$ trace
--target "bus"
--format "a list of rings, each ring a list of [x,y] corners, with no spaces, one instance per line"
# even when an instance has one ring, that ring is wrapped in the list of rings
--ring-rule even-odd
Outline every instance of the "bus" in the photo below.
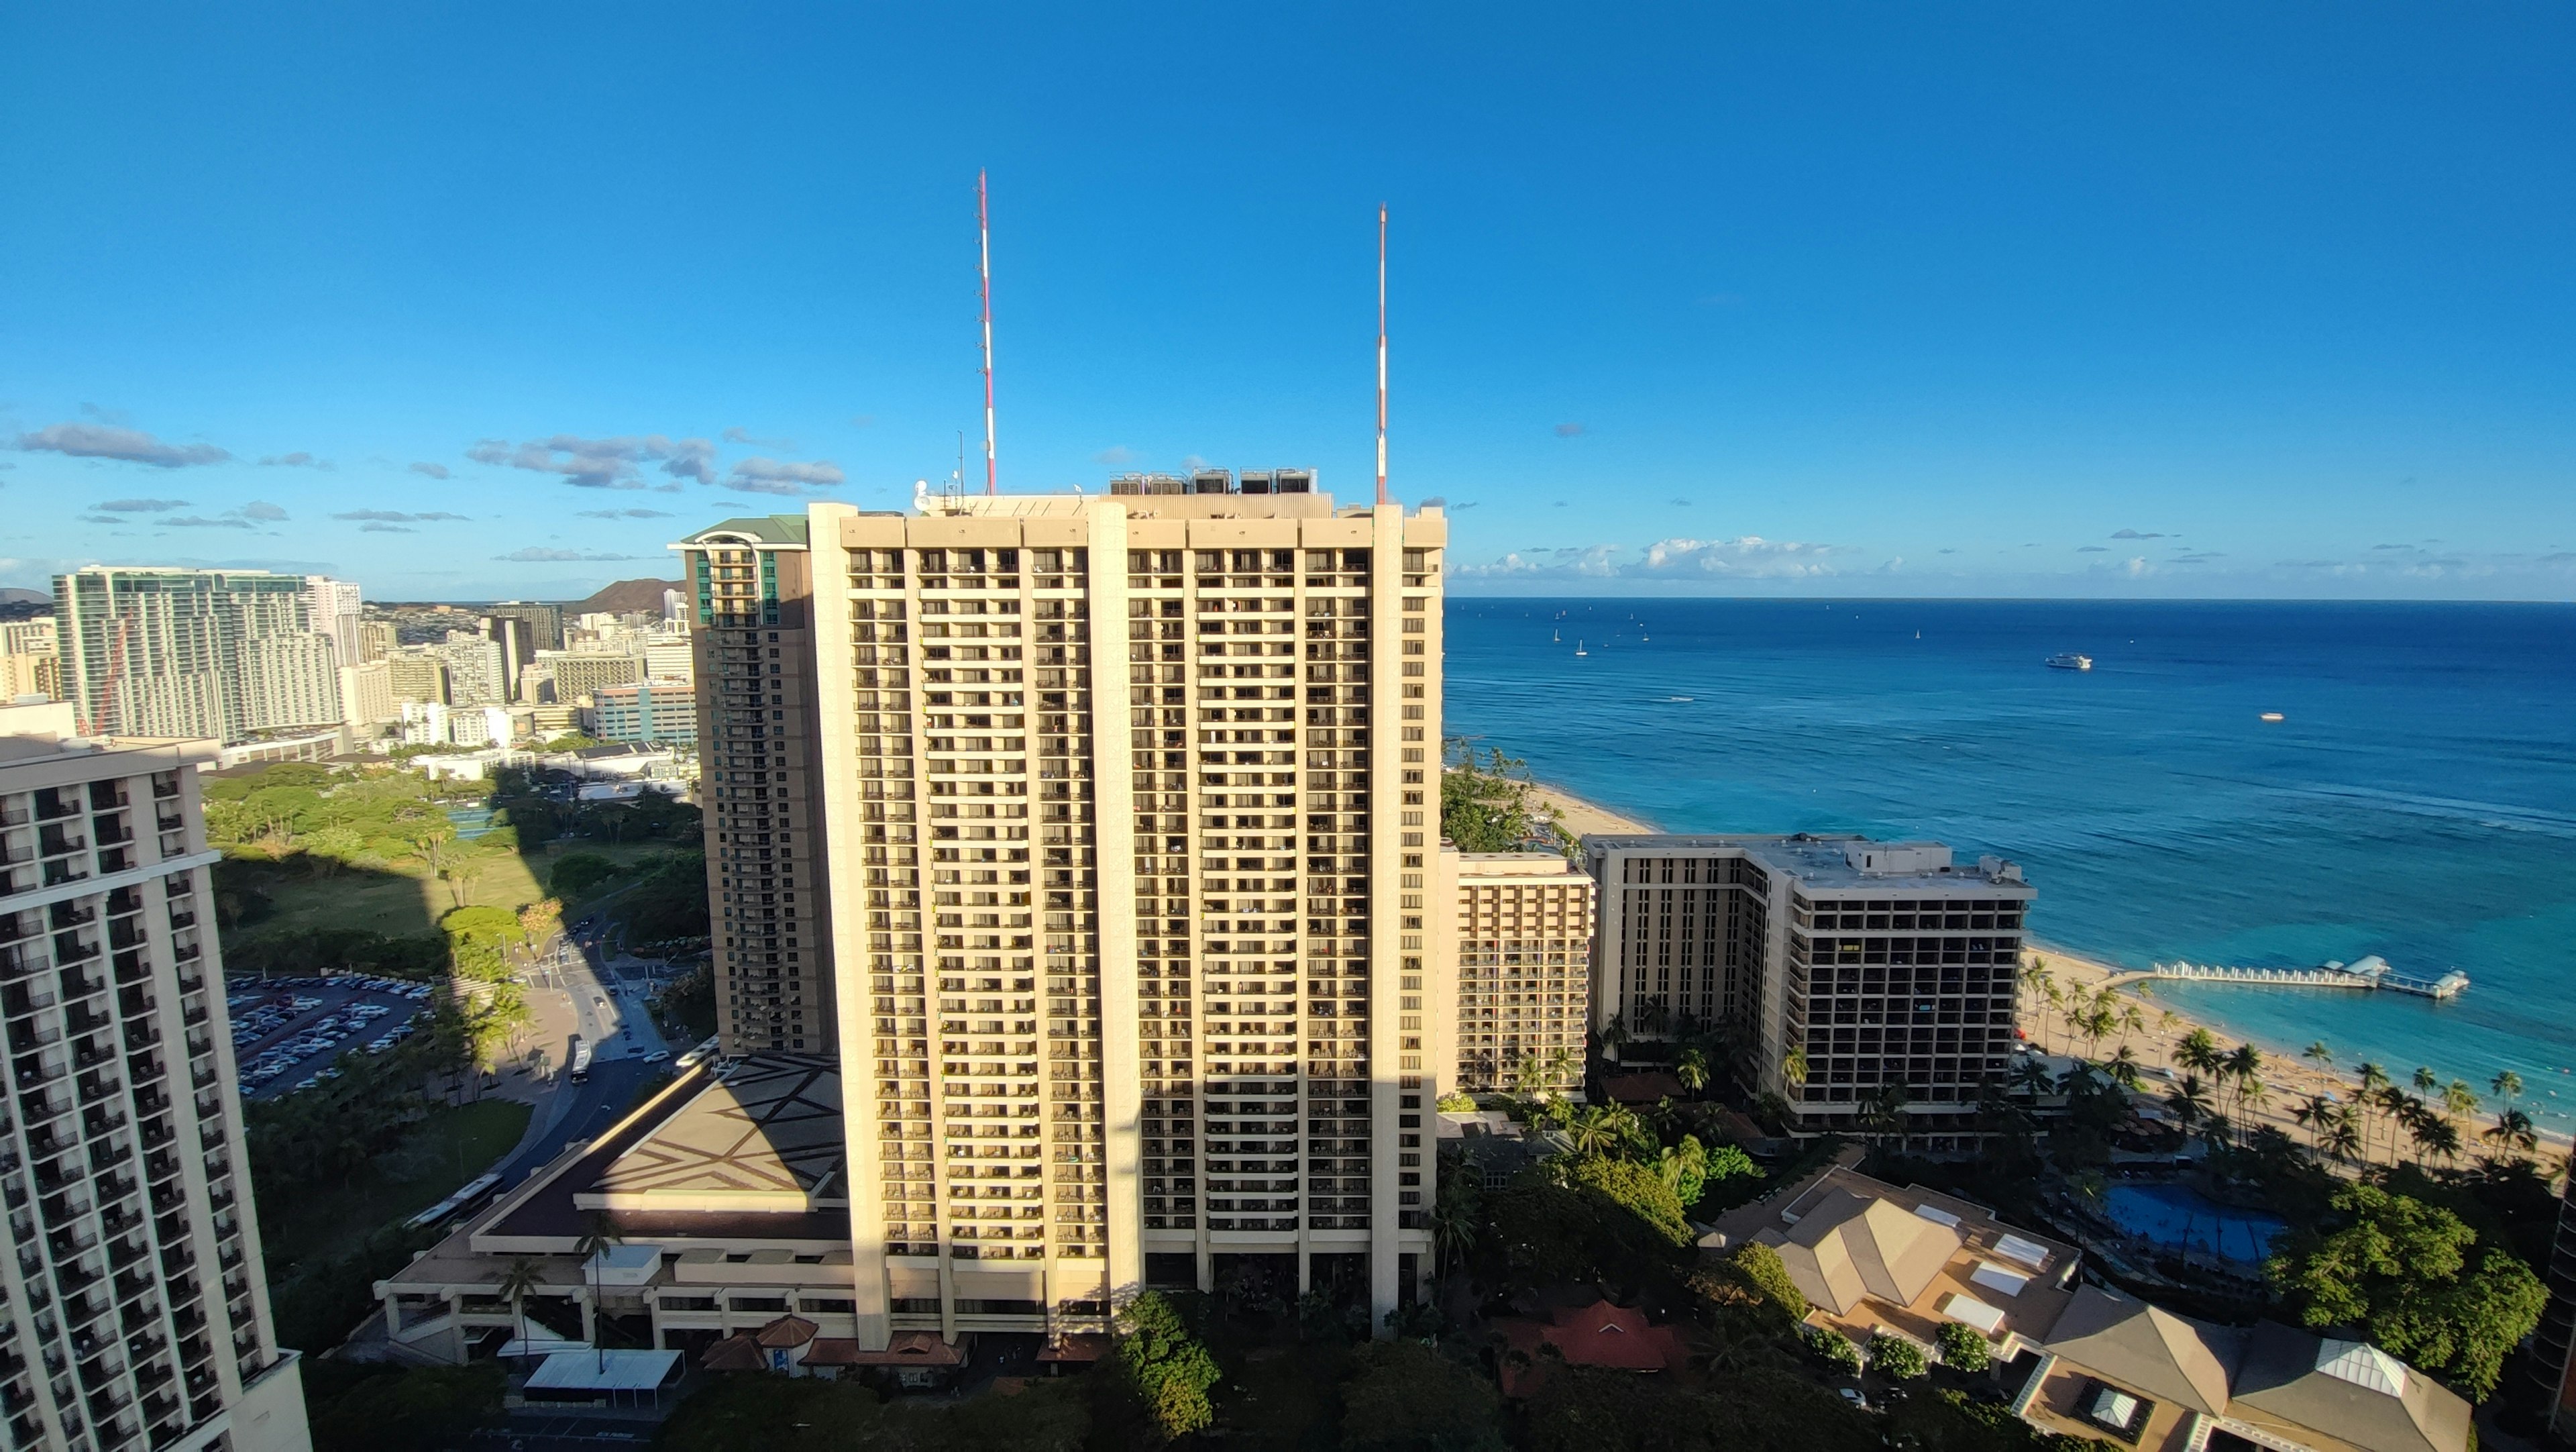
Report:
[[[418,1231],[439,1227],[457,1217],[478,1210],[496,1195],[501,1185],[501,1176],[497,1173],[488,1173],[468,1183],[446,1199],[405,1221],[405,1230]]]
[[[592,1060],[592,1050],[590,1044],[578,1035],[570,1037],[567,1077],[574,1085],[586,1082]]]

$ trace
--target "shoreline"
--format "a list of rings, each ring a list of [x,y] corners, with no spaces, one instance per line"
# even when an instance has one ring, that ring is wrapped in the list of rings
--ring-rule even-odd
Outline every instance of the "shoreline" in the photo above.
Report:
[[[2290,1114],[2293,1107],[2315,1093],[2332,1092],[2345,1104],[2356,1102],[2361,1083],[2339,1060],[2318,1067],[2304,1059],[2301,1046],[2281,1045],[2238,1033],[2185,1012],[2151,993],[2152,980],[2112,990],[2140,1007],[2148,1026],[2137,1033],[2109,1035],[2093,1047],[2129,1043],[2142,1066],[2167,1069],[2178,1078],[2184,1072],[2172,1057],[2183,1039],[2196,1030],[2208,1031],[2222,1052],[2249,1043],[2264,1055],[2263,1082],[2270,1101],[2257,1110],[2237,1109],[2238,1117],[2277,1129],[2298,1143],[2307,1132]],[[2055,945],[2030,942],[2023,948],[2025,986],[2033,965],[2045,962],[2049,983],[2097,993],[2107,979],[2128,971]],[[2065,1013],[2034,992],[2019,994],[2019,1028],[2044,1053],[2073,1055],[2076,1037]],[[2462,1128],[2460,1162],[2471,1161],[2489,1151],[2478,1136],[2501,1108],[2484,1085],[2472,1084],[2481,1105]],[[2535,1124],[2532,1129],[2542,1148],[2530,1156],[2545,1170],[2576,1146],[2576,1136]],[[2404,1162],[2393,1132],[2385,1155],[2375,1146],[2365,1152],[2367,1162]],[[2402,1078],[2408,1067],[2392,1064],[2383,1066],[2399,1086],[2411,1088]],[[2439,1113],[2439,1090],[2425,1097]],[[2066,1040],[2062,1049],[2051,1044],[2052,1032]]]
[[[2300,1056],[2304,1046],[2275,1044],[2234,1032],[2183,1011],[2153,993],[2151,982],[2114,989],[2123,999],[2138,1005],[2148,1024],[2144,1030],[2104,1037],[2094,1048],[2129,1043],[2142,1067],[2169,1070],[2175,1077],[2171,1082],[2148,1076],[2151,1086],[2178,1081],[2183,1072],[2171,1056],[2194,1030],[2206,1030],[2224,1051],[2249,1042],[2264,1055],[2263,1081],[2269,1101],[2258,1109],[2237,1109],[2239,1118],[2278,1129],[2295,1142],[2305,1142],[2306,1130],[2291,1117],[2292,1107],[2323,1090],[2350,1104],[2359,1092],[2359,1081],[2339,1064],[2313,1066]],[[2027,988],[2030,966],[2045,961],[2051,983],[2097,992],[2105,980],[2126,971],[2061,945],[2027,941],[2023,949],[2025,991],[2018,995],[2018,1030],[2042,1052],[2057,1054],[2052,1037],[2064,1040],[2069,1055],[2082,1034],[2071,1030],[2064,1013]],[[1590,834],[1649,834],[1662,830],[1634,816],[1614,811],[1543,780],[1532,783],[1538,800],[1560,812],[1565,829],[1577,839]],[[2473,1084],[2482,1105],[2463,1127],[2461,1160],[2472,1160],[2487,1149],[2478,1137],[2500,1108],[2484,1084]],[[2533,1156],[2545,1169],[2576,1147],[2576,1135],[2533,1125],[2542,1148]],[[2365,1154],[2370,1163],[2405,1159],[2393,1142],[2384,1154],[2374,1144]],[[2407,1072],[2407,1066],[2388,1065],[2391,1076]]]

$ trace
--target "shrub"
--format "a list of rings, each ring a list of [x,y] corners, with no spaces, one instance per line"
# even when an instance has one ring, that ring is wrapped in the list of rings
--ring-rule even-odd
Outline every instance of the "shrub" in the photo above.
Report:
[[[1936,1334],[1936,1341],[1942,1363],[1958,1371],[1972,1373],[1988,1370],[1991,1359],[1991,1347],[1986,1337],[1974,1328],[1958,1322],[1946,1322],[1940,1326]]]
[[[1884,1376],[1902,1379],[1918,1378],[1926,1374],[1928,1366],[1922,1347],[1911,1340],[1883,1330],[1873,1335],[1868,1351],[1870,1366]]]
[[[1740,1280],[1793,1321],[1802,1320],[1810,1308],[1774,1247],[1757,1242],[1751,1242],[1740,1247],[1732,1256],[1732,1264]]]
[[[1827,1364],[1851,1373],[1858,1373],[1863,1366],[1859,1350],[1850,1340],[1838,1333],[1819,1326],[1801,1325],[1799,1333],[1802,1344]]]

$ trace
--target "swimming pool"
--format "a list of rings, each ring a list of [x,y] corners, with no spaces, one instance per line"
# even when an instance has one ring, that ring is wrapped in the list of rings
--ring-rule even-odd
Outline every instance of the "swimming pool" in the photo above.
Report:
[[[2130,1233],[2162,1246],[2195,1250],[2250,1265],[2258,1265],[2267,1257],[2272,1239],[2286,1226],[2284,1221],[2267,1213],[2220,1206],[2187,1186],[2160,1184],[2115,1184],[2105,1191],[2103,1207],[2108,1217]]]

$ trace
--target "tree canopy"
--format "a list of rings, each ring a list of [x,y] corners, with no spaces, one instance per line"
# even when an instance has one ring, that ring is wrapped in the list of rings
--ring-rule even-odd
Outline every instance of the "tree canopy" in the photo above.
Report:
[[[2269,1274],[2310,1327],[2356,1326],[2379,1348],[2458,1384],[2477,1401],[2494,1392],[2504,1357],[2537,1325],[2547,1293],[2529,1266],[2502,1249],[2479,1246],[2476,1232],[2450,1211],[2370,1185],[2355,1183],[2339,1188],[2330,1205],[2340,1227],[2305,1233],[2269,1264]]]
[[[1208,1392],[1221,1375],[1214,1357],[1186,1323],[1177,1306],[1161,1293],[1149,1291],[1138,1296],[1119,1313],[1117,1342],[1112,1361],[1116,1377],[1141,1406],[1149,1434],[1165,1442],[1209,1426],[1214,1418]]]
[[[1442,777],[1442,833],[1466,852],[1505,852],[1529,850],[1533,842],[1549,850],[1571,850],[1556,809],[1539,803],[1524,763],[1496,749],[1480,757],[1464,739],[1452,739],[1448,744],[1449,764]]]

